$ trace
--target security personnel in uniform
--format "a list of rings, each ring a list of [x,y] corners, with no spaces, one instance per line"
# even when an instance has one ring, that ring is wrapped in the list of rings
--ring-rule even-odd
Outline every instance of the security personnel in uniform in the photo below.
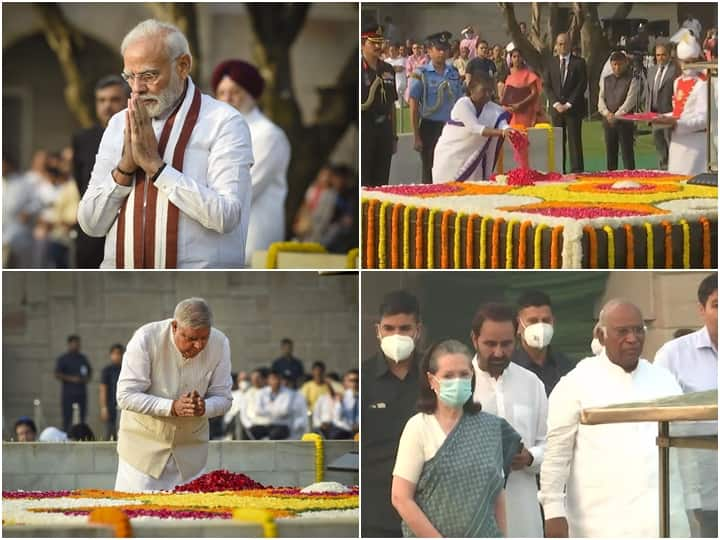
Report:
[[[464,95],[462,78],[456,68],[445,63],[449,53],[451,32],[441,32],[427,37],[428,52],[431,62],[418,67],[410,76],[409,89],[409,102],[412,125],[415,139],[414,144],[415,150],[421,153],[422,167],[422,182],[428,184],[432,184],[432,175],[433,157],[435,146],[445,124],[450,118],[450,112],[456,101]]]
[[[397,150],[397,140],[395,114],[395,102],[398,98],[395,83],[395,73],[393,67],[380,59],[383,37],[378,31],[377,25],[373,25],[364,30],[361,35],[362,57],[360,78],[362,82],[361,109],[361,134],[362,186],[376,186],[388,184],[392,156]]]

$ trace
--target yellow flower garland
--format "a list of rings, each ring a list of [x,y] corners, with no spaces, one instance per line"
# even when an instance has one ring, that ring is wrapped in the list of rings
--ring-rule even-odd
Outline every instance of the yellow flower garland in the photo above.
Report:
[[[535,228],[534,245],[534,268],[538,269],[542,268],[542,254],[541,250],[542,246],[542,231],[548,228],[545,224],[540,224]]]
[[[646,231],[646,240],[647,262],[647,268],[650,269],[654,268],[654,247],[653,242],[654,240],[652,226],[649,222],[645,222],[644,227]]]
[[[274,538],[278,537],[277,525],[276,524],[272,513],[266,510],[247,508],[238,508],[233,511],[233,520],[260,524],[263,529],[264,538]]]
[[[690,268],[690,229],[689,224],[686,219],[682,219],[679,223],[681,225],[683,234],[683,250],[682,255],[683,267],[687,269]]]
[[[357,263],[359,256],[359,248],[354,248],[347,252],[346,261],[346,269],[355,269],[359,267]]]
[[[316,481],[317,482],[322,482],[324,477],[324,442],[322,437],[316,433],[308,433],[303,435],[302,441],[314,442],[315,446]]]
[[[310,253],[327,253],[325,247],[318,243],[310,242],[305,242],[289,241],[287,242],[276,242],[270,245],[267,253],[266,264],[266,268],[271,269],[276,269],[277,265],[278,253],[283,252]]]
[[[435,209],[431,209],[429,213],[428,219],[427,232],[427,268],[430,269],[434,268],[434,229],[435,215],[441,210]]]
[[[602,228],[607,233],[608,264],[608,268],[611,269],[615,268],[615,243],[614,230],[609,226],[607,225]]]
[[[462,267],[461,262],[461,218],[465,215],[459,212],[455,216],[454,231],[454,246],[453,244],[454,268],[459,269]]]
[[[480,253],[479,258],[480,268],[484,270],[487,266],[486,264],[487,254],[487,243],[486,239],[487,233],[487,225],[491,218],[487,217],[483,217],[481,221],[480,232],[480,247],[479,251]]]
[[[389,201],[385,201],[380,205],[379,216],[379,225],[378,229],[379,231],[378,254],[378,268],[383,269],[387,268],[386,238],[386,231],[387,227],[386,218],[386,210],[392,203]]]
[[[516,220],[512,220],[507,223],[506,228],[506,258],[505,265],[506,269],[513,269],[513,229],[515,224],[520,222]]]
[[[410,268],[410,211],[416,207],[408,205],[404,208],[403,217],[403,268],[406,269]]]

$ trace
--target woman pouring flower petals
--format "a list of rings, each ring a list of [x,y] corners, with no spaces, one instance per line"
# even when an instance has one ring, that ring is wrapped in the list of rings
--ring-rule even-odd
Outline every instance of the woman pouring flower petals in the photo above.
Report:
[[[400,440],[393,474],[392,503],[401,516],[404,536],[431,537],[502,537],[507,533],[505,509],[504,483],[511,469],[512,459],[522,447],[520,435],[503,419],[480,411],[480,405],[472,402],[473,370],[469,348],[457,341],[447,340],[432,347],[423,360],[420,375],[419,412],[407,422]]]

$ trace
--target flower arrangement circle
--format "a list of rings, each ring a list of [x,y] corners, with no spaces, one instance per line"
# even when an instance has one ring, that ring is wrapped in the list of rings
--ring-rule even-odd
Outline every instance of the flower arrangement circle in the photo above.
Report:
[[[667,182],[657,182],[639,178],[633,182],[638,187],[625,187],[617,182],[599,181],[584,181],[568,185],[567,189],[571,192],[594,193],[601,193],[605,194],[610,193],[626,194],[630,195],[635,194],[672,193],[681,191],[682,187],[678,184]]]
[[[649,205],[637,204],[606,203],[601,205],[579,202],[557,201],[546,201],[544,202],[512,207],[503,207],[498,209],[510,212],[518,212],[545,215],[546,216],[579,219],[626,217],[657,215],[669,213]]]
[[[665,171],[638,169],[639,170],[629,170],[601,171],[586,173],[581,173],[577,174],[577,179],[585,181],[591,181],[595,180],[604,181],[611,179],[615,181],[623,179],[631,179],[639,181],[648,180],[659,182],[667,181],[672,182],[687,181],[691,176],[670,173]]]

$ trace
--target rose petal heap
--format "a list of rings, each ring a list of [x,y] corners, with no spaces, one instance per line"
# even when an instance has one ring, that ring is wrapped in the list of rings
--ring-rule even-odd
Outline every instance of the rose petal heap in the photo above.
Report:
[[[545,173],[529,168],[517,168],[510,171],[505,175],[507,179],[506,184],[514,186],[531,186],[538,182],[549,181],[556,181],[562,179],[562,174],[555,172]],[[496,175],[492,175],[490,179],[492,181],[496,181]]]
[[[516,164],[522,169],[529,169],[529,155],[528,157],[529,139],[527,134],[520,131],[513,130],[509,133],[508,137],[513,149],[513,157]]]
[[[210,473],[205,474],[188,483],[178,486],[173,490],[176,492],[189,492],[193,493],[227,491],[238,491],[252,489],[265,489],[266,487],[243,474],[239,473],[235,473],[225,470],[217,470]]]

